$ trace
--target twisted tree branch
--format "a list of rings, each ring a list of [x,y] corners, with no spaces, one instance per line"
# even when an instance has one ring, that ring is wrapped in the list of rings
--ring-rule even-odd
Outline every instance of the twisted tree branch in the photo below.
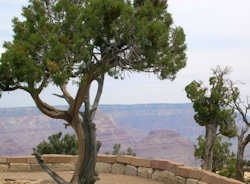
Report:
[[[60,110],[55,108],[56,107],[51,106],[44,102],[40,99],[39,94],[35,93],[37,94],[31,94],[32,97],[36,105],[39,109],[42,112],[48,116],[55,119],[62,119],[68,121],[66,122],[70,122],[71,120],[71,118],[67,112],[67,111]]]

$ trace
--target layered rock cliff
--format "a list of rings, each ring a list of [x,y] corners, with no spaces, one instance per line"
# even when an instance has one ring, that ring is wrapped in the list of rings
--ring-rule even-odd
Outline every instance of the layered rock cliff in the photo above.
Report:
[[[163,120],[169,115],[173,115],[175,113],[181,113],[177,110],[170,110],[158,108],[159,112],[157,116],[157,109],[147,106],[146,110],[142,113],[143,109],[139,106],[139,112],[137,108],[131,110],[129,109],[125,111],[121,109],[102,109],[105,113],[98,111],[96,115],[95,122],[97,126],[97,140],[100,140],[103,144],[100,153],[111,152],[114,144],[118,143],[122,144],[122,149],[124,150],[128,147],[132,147],[137,154],[137,156],[149,158],[165,158],[184,163],[188,165],[194,165],[193,150],[193,143],[174,131],[164,130],[158,130],[152,131],[148,134],[146,130],[142,128],[144,119],[145,126],[150,126],[150,120],[152,120],[151,125],[152,123],[151,129],[156,128],[163,127],[163,123],[167,124],[164,129],[169,128],[167,119]],[[43,115],[35,108],[29,108],[20,108],[0,109],[0,155],[27,155],[31,154],[33,148],[43,140],[47,140],[47,137],[60,131],[73,134],[72,128],[65,129],[62,121],[51,119]],[[125,114],[135,124],[134,128],[130,126],[132,122],[127,124],[115,121],[113,117],[123,117],[123,122],[125,119]],[[176,121],[169,127],[177,126]],[[152,119],[155,115],[158,121]],[[121,112],[115,113],[117,110]],[[163,122],[158,122],[162,119]],[[136,126],[137,122],[138,129]]]
[[[156,131],[151,131],[145,138],[138,142],[136,144],[134,148],[137,155],[142,157],[149,158],[163,158],[175,161],[180,163],[184,163],[187,165],[196,165],[196,162],[193,155],[194,149],[193,142],[185,138],[175,131],[165,130],[154,130]]]

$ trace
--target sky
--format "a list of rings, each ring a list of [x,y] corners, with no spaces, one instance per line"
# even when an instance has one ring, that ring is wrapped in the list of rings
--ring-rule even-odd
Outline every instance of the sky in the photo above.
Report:
[[[148,74],[136,74],[132,73],[126,76],[125,80],[116,80],[106,77],[103,93],[100,104],[134,104],[157,103],[184,103],[188,102],[184,88],[188,84],[193,80],[200,80],[204,82],[204,85],[208,85],[208,79],[211,74],[211,69],[219,65],[223,67],[228,66],[232,68],[232,72],[229,77],[238,84],[243,98],[250,95],[250,13],[249,9],[250,5],[250,0],[168,0],[169,10],[172,15],[176,26],[182,26],[186,35],[187,51],[187,66],[178,73],[175,81],[159,80],[156,76]],[[14,16],[21,17],[21,7],[28,4],[28,0],[0,0],[0,54],[4,51],[2,47],[3,41],[12,41],[12,25],[11,20]],[[0,100],[0,108],[10,107],[33,106],[35,105],[28,94],[19,90],[15,92],[5,92]],[[61,105],[66,103],[51,94],[58,90],[55,87],[51,86],[43,92],[41,96],[47,102],[52,105]],[[76,90],[76,86],[70,85],[68,90],[75,95]],[[94,86],[91,94],[94,95],[96,87]]]

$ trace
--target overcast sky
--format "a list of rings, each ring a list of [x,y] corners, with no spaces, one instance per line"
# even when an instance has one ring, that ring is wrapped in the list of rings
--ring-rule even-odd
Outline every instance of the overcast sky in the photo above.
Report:
[[[214,68],[218,65],[232,67],[233,72],[230,76],[231,80],[244,82],[246,84],[240,86],[242,96],[250,95],[250,13],[249,9],[250,5],[250,0],[169,0],[169,10],[172,14],[176,25],[183,27],[186,35],[188,49],[187,52],[188,58],[186,68],[181,70],[174,81],[158,80],[154,75],[136,74],[131,74],[124,80],[115,80],[110,78],[106,78],[102,97],[101,104],[131,104],[154,103],[178,103],[189,102],[184,91],[185,86],[193,80],[203,80],[206,85],[210,74],[210,69]],[[26,5],[28,0],[0,0],[0,52],[3,52],[2,45],[4,41],[10,41],[12,38],[12,27],[11,19],[15,16],[20,17],[22,6]],[[0,101],[0,107],[31,106],[35,104],[25,92],[17,91],[18,92],[4,93]],[[49,87],[41,96],[53,105],[65,104],[62,100],[47,94],[52,92],[55,88]],[[70,92],[75,93],[74,88],[70,86]]]

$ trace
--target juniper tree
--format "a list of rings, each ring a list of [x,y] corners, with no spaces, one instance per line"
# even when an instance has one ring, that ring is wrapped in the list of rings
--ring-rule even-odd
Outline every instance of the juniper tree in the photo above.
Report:
[[[221,134],[228,137],[232,137],[236,136],[237,132],[237,128],[235,122],[235,109],[231,105],[233,98],[237,98],[236,94],[232,93],[230,86],[230,81],[224,77],[229,73],[229,69],[227,67],[223,69],[219,67],[215,68],[217,69],[212,70],[213,74],[209,79],[210,89],[203,87],[201,81],[193,81],[185,87],[185,89],[187,96],[192,102],[195,113],[194,118],[197,123],[201,126],[205,126],[205,134],[206,144],[205,149],[204,164],[203,168],[207,170],[212,170],[213,159],[213,150],[217,135]]]
[[[185,49],[186,49],[184,32],[182,28],[173,25],[173,19],[167,9],[167,4],[166,0],[159,1],[147,0],[135,6],[131,1],[113,0],[30,0],[27,6],[22,9],[23,20],[13,18],[13,41],[4,43],[5,52],[0,57],[0,89],[4,91],[10,91],[21,89],[27,92],[31,97],[40,111],[51,118],[66,120],[66,126],[71,126],[75,131],[79,145],[79,155],[74,174],[70,183],[85,184],[94,184],[97,178],[95,173],[96,151],[96,128],[93,120],[102,92],[105,74],[118,79],[123,77],[124,72],[150,72],[155,74],[161,79],[168,79],[173,80],[179,70],[185,67],[186,61]],[[63,94],[56,94],[57,97],[64,98],[68,104],[68,108],[64,110],[50,105],[40,98],[40,95],[49,84],[57,86]],[[39,160],[42,166],[55,180],[58,184],[67,183]],[[89,96],[90,88],[94,81],[97,81],[98,87],[92,104]],[[76,95],[70,94],[66,85],[73,80],[77,90]]]
[[[237,157],[235,166],[236,170],[235,177],[236,179],[244,182],[244,165],[245,167],[244,155],[245,149],[248,144],[250,141],[250,135],[248,129],[249,131],[250,122],[248,116],[249,108],[250,110],[249,100],[243,101],[239,96],[240,92],[238,88],[236,86],[235,88],[232,82],[231,84],[231,89],[234,94],[235,94],[236,98],[233,98],[233,105],[237,111],[239,115],[240,119],[243,123],[243,126],[239,127],[238,133],[237,136],[238,143],[237,148]]]

